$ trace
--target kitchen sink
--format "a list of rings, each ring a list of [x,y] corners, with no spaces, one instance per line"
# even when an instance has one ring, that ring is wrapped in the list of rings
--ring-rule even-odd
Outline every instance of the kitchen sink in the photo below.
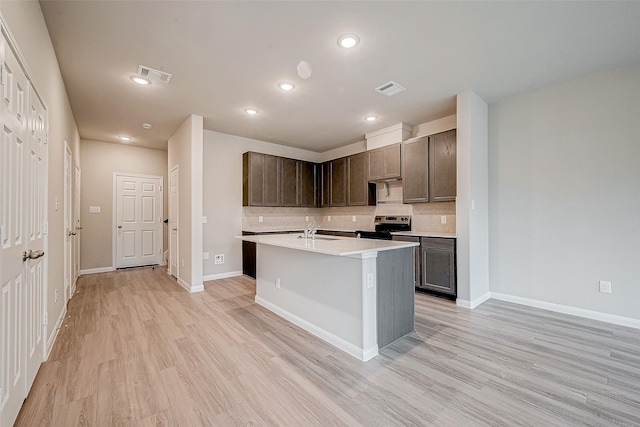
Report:
[[[308,240],[325,240],[329,241],[334,240],[338,240],[341,238],[337,237],[327,236],[322,235],[320,236],[316,236],[315,239],[310,237]],[[299,235],[298,238],[300,239],[304,239],[304,237],[303,235]]]

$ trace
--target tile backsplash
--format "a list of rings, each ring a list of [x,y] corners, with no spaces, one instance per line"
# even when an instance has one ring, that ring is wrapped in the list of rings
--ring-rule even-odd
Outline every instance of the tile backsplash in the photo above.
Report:
[[[374,226],[374,217],[378,215],[412,215],[412,230],[425,232],[456,233],[456,209],[455,202],[445,202],[406,204],[402,204],[402,188],[400,182],[393,182],[388,184],[388,188],[383,184],[378,184],[378,206],[362,206],[321,208],[243,207],[243,229],[257,231],[297,229],[302,229],[309,223],[314,223],[325,229],[348,230],[372,230]],[[441,223],[444,216],[446,223]],[[262,216],[263,222],[259,221]]]

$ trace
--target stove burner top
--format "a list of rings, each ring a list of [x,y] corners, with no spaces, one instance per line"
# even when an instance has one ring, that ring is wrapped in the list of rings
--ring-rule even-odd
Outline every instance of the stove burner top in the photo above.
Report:
[[[356,233],[357,237],[384,240],[391,240],[392,238],[391,232],[406,231],[411,231],[411,217],[407,215],[402,216],[376,216],[374,221],[375,231],[357,231]]]

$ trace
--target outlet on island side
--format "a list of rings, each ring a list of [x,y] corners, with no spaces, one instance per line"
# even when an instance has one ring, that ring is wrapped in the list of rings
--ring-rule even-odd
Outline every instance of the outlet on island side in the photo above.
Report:
[[[276,277],[275,282],[275,287],[278,289],[280,289],[281,285],[281,279],[278,277]]]
[[[219,255],[215,255],[215,264],[223,264],[224,262],[224,254],[217,254]]]

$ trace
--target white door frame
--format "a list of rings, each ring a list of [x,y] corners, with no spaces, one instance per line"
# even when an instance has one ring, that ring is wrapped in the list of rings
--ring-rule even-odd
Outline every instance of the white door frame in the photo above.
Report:
[[[176,187],[176,206],[173,213],[175,214],[176,234],[176,247],[172,249],[171,238],[172,219],[171,215],[172,211],[171,200],[171,188],[168,189],[168,206],[169,211],[167,216],[169,220],[167,229],[169,234],[168,239],[169,253],[168,260],[168,267],[167,271],[169,275],[172,275],[171,268],[173,259],[176,258],[176,280],[179,276],[180,264],[177,260],[179,260],[179,234],[180,230],[179,223],[179,171],[179,165],[175,165],[169,172],[169,181],[173,173],[175,171],[178,179],[178,183]],[[172,185],[170,181],[168,186]]]
[[[74,230],[77,234],[74,240],[74,263],[72,287],[72,295],[75,291],[77,279],[80,274],[80,230],[82,229],[80,221],[81,209],[80,205],[81,171],[79,164],[74,161],[74,189],[73,193],[74,225]]]
[[[71,299],[73,285],[73,239],[75,236],[71,233],[75,233],[73,221],[73,195],[72,176],[73,157],[67,141],[65,139],[64,144],[64,187],[63,189],[64,195],[63,199],[64,207],[63,211],[64,219],[64,299],[65,303]]]
[[[161,209],[160,215],[163,216],[164,196],[164,181],[162,176],[119,172],[113,172],[113,188],[112,217],[112,268],[117,270],[117,208],[117,177],[130,177],[141,178],[160,179],[161,190],[160,193],[161,201],[160,205]],[[164,236],[160,235],[161,249],[162,254],[164,249],[163,244]],[[164,233],[164,227],[160,227],[161,233]]]

